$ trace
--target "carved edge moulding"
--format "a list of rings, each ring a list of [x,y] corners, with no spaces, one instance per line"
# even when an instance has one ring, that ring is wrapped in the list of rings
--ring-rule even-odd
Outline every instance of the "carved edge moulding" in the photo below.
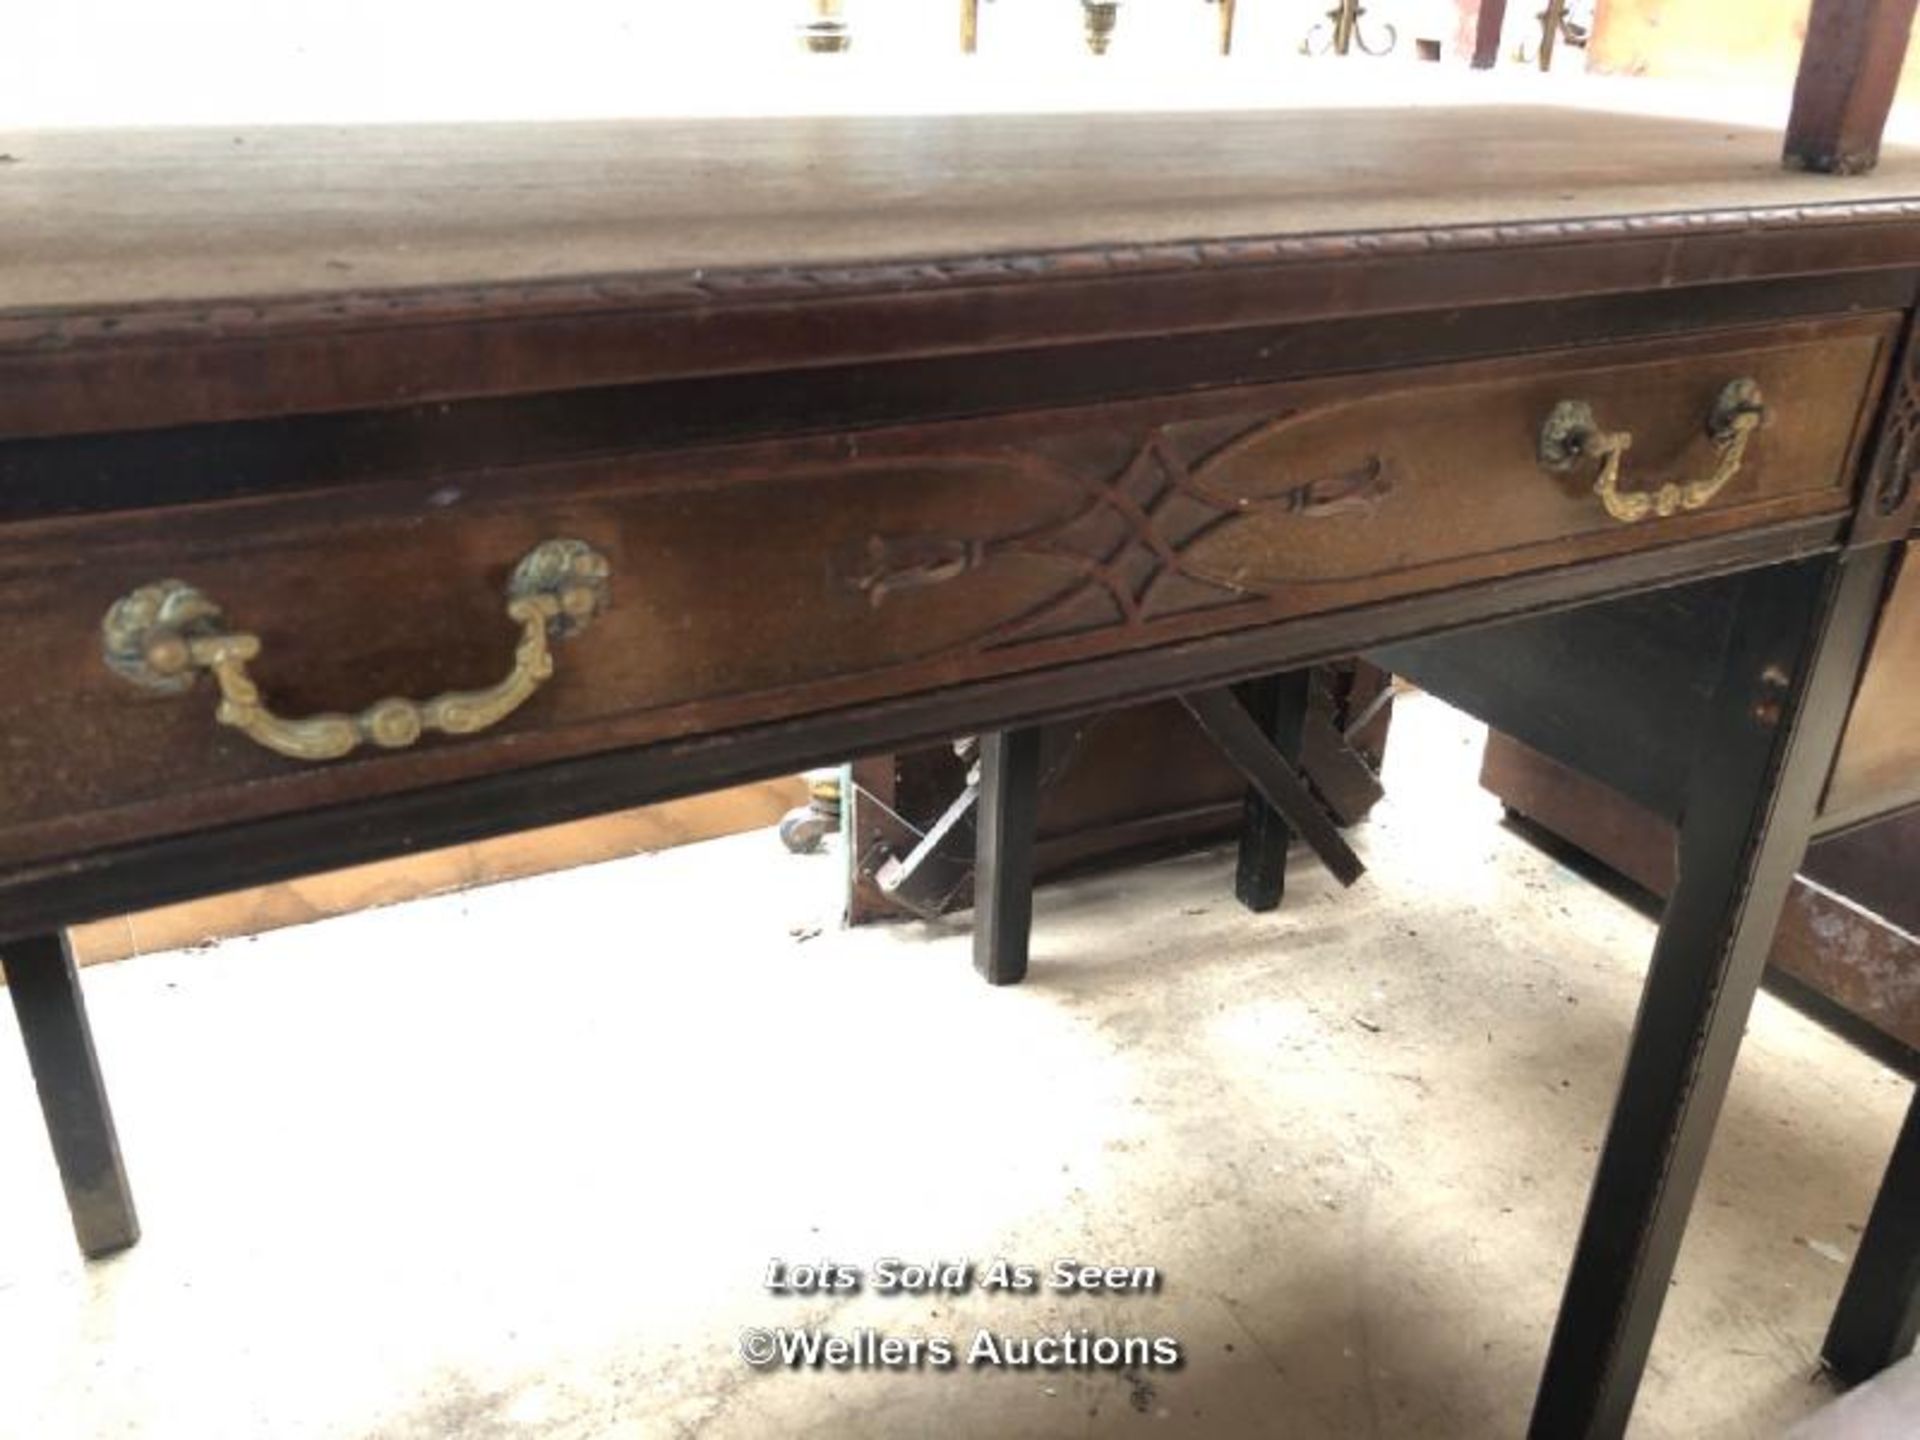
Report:
[[[126,342],[161,335],[214,338],[414,320],[424,322],[632,309],[673,310],[743,307],[791,302],[1145,275],[1191,273],[1442,253],[1713,235],[1759,235],[1833,227],[1873,224],[1902,227],[1920,223],[1920,198],[1596,218],[1183,241],[812,266],[586,275],[555,280],[506,283],[397,286],[388,289],[195,301],[34,309],[0,317],[0,352]],[[1919,235],[1907,260],[1920,261]]]

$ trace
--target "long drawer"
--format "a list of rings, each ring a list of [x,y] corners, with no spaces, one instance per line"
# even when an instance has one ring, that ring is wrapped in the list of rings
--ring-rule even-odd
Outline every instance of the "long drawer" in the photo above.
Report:
[[[1880,616],[1868,658],[1848,719],[1833,773],[1823,803],[1823,817],[1828,824],[1849,824],[1920,803],[1920,540],[1906,543]]]
[[[1,531],[0,865],[901,694],[1845,509],[1897,317],[1874,315],[1485,362],[662,454],[603,456],[518,470],[438,471],[426,455],[419,479],[351,490],[18,524]]]

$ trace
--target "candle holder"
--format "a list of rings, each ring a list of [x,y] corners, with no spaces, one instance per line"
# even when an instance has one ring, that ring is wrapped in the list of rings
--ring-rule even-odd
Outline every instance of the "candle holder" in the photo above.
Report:
[[[843,0],[812,0],[812,17],[800,27],[801,40],[806,49],[813,53],[838,53],[847,51],[851,44],[851,31],[843,13]]]
[[[1385,55],[1395,47],[1398,37],[1397,27],[1386,21],[1373,33],[1363,23],[1367,10],[1360,0],[1340,0],[1333,9],[1326,12],[1326,18],[1314,25],[1300,45],[1301,53],[1310,56],[1331,53],[1345,57],[1356,44],[1363,53],[1372,56]]]
[[[1219,53],[1223,56],[1231,55],[1236,13],[1236,0],[1205,0],[1206,3],[1217,8],[1219,31]]]
[[[1117,22],[1120,0],[1082,0],[1086,44],[1093,55],[1102,56],[1107,53]]]

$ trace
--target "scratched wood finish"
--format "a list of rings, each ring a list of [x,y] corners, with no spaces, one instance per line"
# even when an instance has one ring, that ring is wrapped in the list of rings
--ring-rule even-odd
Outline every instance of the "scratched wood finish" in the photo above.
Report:
[[[1775,131],[1570,107],[1471,106],[1204,114],[832,118],[396,128],[0,134],[0,255],[0,436],[69,434],[891,359],[1355,316],[1911,267],[1920,260],[1920,154],[1887,155],[1875,175],[1844,181],[1781,170]]]
[[[1774,129],[1626,112],[1632,94],[1611,92],[1612,108],[1575,104],[1423,104],[1418,77],[1407,78],[1399,105],[1255,110],[668,119],[522,124],[0,131],[10,162],[0,174],[1,311],[46,317],[221,300],[257,302],[267,318],[296,300],[645,274],[683,300],[705,292],[830,289],[886,279],[864,266],[974,256],[960,284],[994,277],[997,256],[1082,255],[1104,247],[1217,246],[1227,259],[1236,237],[1310,239],[1298,255],[1366,249],[1365,235],[1433,229],[1472,245],[1472,227],[1518,227],[1513,240],[1573,237],[1622,217],[1668,216],[1667,232],[1728,223],[1736,210],[1764,210],[1767,225],[1820,222],[1796,208],[1913,200],[1920,177],[1920,151],[1889,152],[1884,169],[1838,193],[1822,178],[1782,172]]]
[[[1872,316],[1535,357],[676,453],[605,458],[519,471],[437,474],[360,491],[350,511],[322,494],[16,525],[0,531],[0,608],[21,619],[0,635],[0,672],[33,678],[0,699],[0,864],[407,789],[530,764],[910,693],[1845,509],[1862,425],[1896,321]],[[552,535],[587,539],[613,561],[613,609],[558,650],[555,679],[495,732],[309,767],[269,754],[215,722],[209,683],[182,697],[138,690],[101,663],[97,624],[119,594],[166,576],[193,582],[265,642],[254,672],[275,708],[294,714],[488,684],[505,670],[515,632],[502,613],[501,585],[520,554]],[[1702,425],[1719,387],[1739,375],[1758,380],[1771,410],[1740,474],[1708,510],[1631,527],[1609,520],[1589,491],[1592,475],[1547,476],[1533,457],[1540,421],[1559,399],[1586,399],[1606,426],[1634,430],[1627,486],[1705,474],[1714,459]]]
[[[1830,824],[1862,820],[1920,800],[1920,723],[1916,723],[1915,696],[1920,694],[1920,559],[1916,559],[1916,542],[1906,544],[1900,569],[1887,598],[1823,804],[1823,816]]]

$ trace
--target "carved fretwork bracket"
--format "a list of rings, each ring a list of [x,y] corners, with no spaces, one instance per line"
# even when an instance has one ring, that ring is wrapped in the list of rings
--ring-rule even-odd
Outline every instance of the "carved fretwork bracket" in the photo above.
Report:
[[[1920,316],[1911,321],[1889,385],[1864,493],[1850,541],[1858,546],[1902,539],[1913,526],[1920,493],[1916,472],[1920,470]]]
[[[873,535],[843,570],[844,582],[867,595],[876,608],[903,592],[941,585],[1008,561],[1038,561],[1061,572],[1061,583],[1038,604],[994,626],[971,642],[969,648],[984,650],[1114,627],[1139,628],[1163,618],[1268,596],[1276,586],[1265,576],[1214,574],[1195,563],[1190,551],[1202,540],[1261,515],[1332,519],[1369,517],[1393,487],[1385,463],[1377,454],[1339,472],[1309,477],[1275,493],[1252,497],[1222,486],[1237,461],[1288,425],[1292,416],[1255,425],[1190,461],[1162,428],[1151,431],[1119,472],[1099,478],[1066,467],[1044,471],[1049,479],[1078,492],[1078,502],[1065,514],[1018,532],[989,535]]]

